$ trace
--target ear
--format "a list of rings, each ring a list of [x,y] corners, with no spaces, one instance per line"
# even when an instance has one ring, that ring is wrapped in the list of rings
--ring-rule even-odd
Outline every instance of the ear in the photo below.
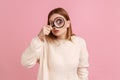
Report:
[[[69,19],[67,22],[67,28],[70,27],[70,23],[71,24]]]

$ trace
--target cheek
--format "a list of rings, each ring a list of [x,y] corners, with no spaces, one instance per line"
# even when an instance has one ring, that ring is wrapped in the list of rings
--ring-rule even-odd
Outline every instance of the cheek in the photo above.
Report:
[[[61,27],[61,31],[67,31],[67,26],[65,25],[62,29]]]
[[[63,33],[67,32],[67,28],[62,28],[60,31],[60,33]]]
[[[67,31],[67,27],[68,29],[67,24],[66,24],[62,27],[64,28],[59,29],[63,32]]]

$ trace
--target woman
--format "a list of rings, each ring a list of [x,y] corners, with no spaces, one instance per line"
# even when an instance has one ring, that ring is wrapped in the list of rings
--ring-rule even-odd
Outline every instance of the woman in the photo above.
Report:
[[[36,63],[39,63],[40,65],[38,75],[38,80],[88,80],[88,69],[87,69],[89,65],[88,60],[88,53],[85,40],[84,39],[73,34],[72,31],[70,19],[66,11],[62,8],[55,8],[49,13],[48,18],[48,24],[44,26],[43,27],[37,36],[33,38],[30,44],[26,50],[23,53],[21,60],[22,65],[27,67],[29,68],[33,67]]]

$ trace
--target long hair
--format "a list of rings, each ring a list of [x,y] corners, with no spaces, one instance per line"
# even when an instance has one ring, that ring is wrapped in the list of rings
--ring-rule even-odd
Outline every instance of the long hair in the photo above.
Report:
[[[49,12],[47,24],[50,25],[49,18],[50,20],[50,18],[53,14],[57,14],[61,15],[68,21],[69,20],[70,22],[70,19],[68,13],[66,12],[67,11],[62,8],[56,8],[54,9],[53,10]],[[69,26],[67,29],[66,38],[67,40],[71,40],[71,36],[74,35],[72,32],[71,22]],[[49,40],[50,42],[55,40],[56,39],[58,38],[54,35],[53,34],[51,31],[50,34],[46,36],[48,42]]]

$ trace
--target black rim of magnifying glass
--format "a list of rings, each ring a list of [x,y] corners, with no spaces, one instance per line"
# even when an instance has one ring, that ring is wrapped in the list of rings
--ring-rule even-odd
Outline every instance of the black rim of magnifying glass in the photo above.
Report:
[[[52,25],[52,27],[61,28],[65,25],[65,21],[62,17],[56,17],[53,22]],[[63,20],[64,22],[63,26],[59,27],[55,26],[55,20],[58,18],[59,18]]]

